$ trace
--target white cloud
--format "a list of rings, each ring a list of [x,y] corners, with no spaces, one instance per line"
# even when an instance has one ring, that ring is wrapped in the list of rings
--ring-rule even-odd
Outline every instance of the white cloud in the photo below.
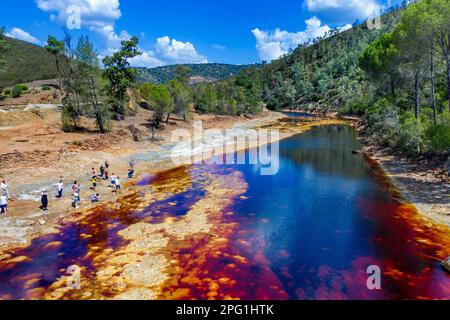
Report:
[[[207,58],[198,53],[192,43],[179,41],[175,39],[171,39],[167,36],[158,38],[155,46],[157,54],[165,61],[170,64],[187,63],[207,63]]]
[[[201,63],[207,63],[207,59],[198,53],[193,44],[189,42],[184,42],[173,39],[172,40],[167,36],[158,38],[156,42],[153,46],[155,50],[147,50],[139,49],[142,53],[141,55],[130,59],[130,64],[135,67],[157,67],[170,64]]]
[[[128,39],[131,36],[125,31],[121,31],[118,35],[115,30],[115,21],[121,17],[120,5],[119,0],[36,0],[37,6],[42,10],[51,13],[49,18],[65,25],[73,12],[71,9],[75,7],[79,9],[80,15],[80,28],[86,28],[99,34],[104,37],[108,48],[117,48],[122,40]]]
[[[157,58],[155,55],[153,51],[149,51],[141,50],[142,54],[139,56],[130,59],[130,65],[134,67],[145,67],[149,68],[163,66],[164,62]]]
[[[222,50],[226,50],[226,46],[218,44],[216,44],[212,45],[212,48],[215,49]]]
[[[331,22],[353,22],[357,19],[364,19],[378,15],[383,7],[375,0],[305,0],[304,4],[308,10],[313,13],[320,14],[320,16]]]
[[[41,44],[41,41],[22,29],[15,27],[11,29],[11,31],[5,33],[6,36],[9,37],[25,41],[30,43],[37,44]]]
[[[306,29],[300,32],[294,33],[283,31],[278,28],[272,32],[262,31],[257,28],[251,31],[256,39],[257,43],[256,47],[258,51],[261,61],[271,61],[278,58],[299,46],[301,44],[308,42],[308,41],[326,35],[331,30],[329,26],[325,25],[321,25],[321,21],[317,17],[313,17],[305,21],[306,25]]]
[[[132,36],[126,31],[116,32],[115,27],[115,21],[119,19],[122,15],[119,0],[36,0],[38,8],[46,12],[50,13],[50,19],[65,25],[70,15],[72,6],[77,6],[80,10],[80,27],[85,28],[98,34],[105,40],[105,48],[102,52],[102,56],[109,55],[119,49],[121,41],[129,39]],[[192,43],[179,41],[166,36],[157,39],[154,50],[141,50],[142,54],[130,60],[131,65],[138,67],[152,67],[178,63],[202,63],[207,62],[206,58],[198,53]],[[141,37],[145,37],[145,33],[141,32]]]

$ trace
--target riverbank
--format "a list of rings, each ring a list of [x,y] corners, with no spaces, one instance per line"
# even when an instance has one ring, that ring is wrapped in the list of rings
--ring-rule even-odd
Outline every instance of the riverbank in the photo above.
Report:
[[[422,217],[436,223],[445,225],[450,228],[450,178],[444,169],[437,166],[433,163],[431,164],[426,161],[415,161],[404,156],[389,148],[383,148],[365,144],[363,148],[365,155],[380,165],[380,166],[395,187],[397,187],[400,193],[399,201],[415,206]]]
[[[98,192],[101,196],[101,204],[113,202],[120,196],[126,195],[132,185],[143,176],[156,173],[174,166],[170,158],[171,135],[174,130],[183,129],[193,132],[192,124],[173,117],[163,130],[157,131],[155,140],[151,140],[151,134],[146,125],[146,119],[152,115],[142,108],[136,116],[128,117],[125,122],[117,123],[113,131],[105,135],[96,134],[90,122],[85,122],[86,132],[66,133],[61,131],[59,123],[60,116],[57,110],[49,111],[45,114],[41,114],[33,121],[0,130],[0,141],[2,145],[0,152],[1,163],[0,178],[8,180],[12,201],[10,201],[8,214],[0,217],[0,251],[17,246],[27,246],[33,238],[56,232],[61,220],[71,219],[99,205],[90,203],[91,196]],[[257,127],[283,117],[283,114],[266,111],[252,118],[205,115],[194,115],[193,121],[201,121],[204,129],[227,129],[236,127],[251,128]],[[95,191],[91,189],[91,167],[99,171],[99,166],[106,161],[110,163],[109,174],[121,177],[123,188],[121,195],[114,194],[107,181],[100,181]],[[70,187],[75,180],[81,185],[81,207],[77,210],[71,208],[71,200]],[[49,190],[49,212],[44,212],[39,209],[40,192],[45,189]],[[63,200],[56,200],[56,184],[62,176],[65,186]],[[130,159],[136,161],[136,178],[126,180]]]

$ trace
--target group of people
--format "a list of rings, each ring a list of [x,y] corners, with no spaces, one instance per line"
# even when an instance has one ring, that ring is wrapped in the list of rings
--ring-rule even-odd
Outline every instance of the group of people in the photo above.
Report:
[[[92,170],[91,179],[92,185],[91,189],[96,192],[91,198],[91,203],[96,203],[100,202],[101,197],[97,190],[98,183],[101,181],[110,181],[111,183],[112,192],[116,193],[121,191],[121,181],[120,177],[117,177],[113,172],[110,177],[109,172],[110,166],[108,161],[104,161],[106,162],[99,167],[99,174],[93,166]],[[72,188],[72,195],[73,199],[72,206],[77,209],[80,202],[80,187],[77,181],[74,181]],[[134,168],[135,164],[134,160],[130,160],[130,167],[128,171],[128,177],[133,179],[134,175]],[[61,199],[64,185],[62,180],[57,184],[58,198]]]
[[[97,190],[97,186],[100,181],[110,181],[113,194],[115,193],[121,192],[121,179],[113,173],[109,175],[110,166],[107,160],[105,163],[101,165],[99,173],[97,173],[96,169],[92,167],[92,176],[91,180],[92,184],[92,189],[95,193],[91,198],[91,203],[99,203],[101,198]],[[7,179],[2,179],[0,186],[0,214],[7,214],[8,210],[8,202],[10,198]],[[80,195],[81,189],[78,181],[74,181],[72,187],[72,208],[78,209],[81,199]],[[41,193],[41,204],[40,209],[44,211],[48,211],[49,200],[48,195],[48,190],[44,189]],[[57,199],[62,200],[63,198],[64,185],[63,178],[61,177],[56,185]],[[134,177],[135,163],[132,159],[129,164],[128,177],[130,179]]]

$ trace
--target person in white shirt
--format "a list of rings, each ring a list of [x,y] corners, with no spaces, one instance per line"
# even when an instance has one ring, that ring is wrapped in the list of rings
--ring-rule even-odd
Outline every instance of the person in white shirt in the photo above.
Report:
[[[113,190],[113,192],[116,188],[116,184],[117,178],[114,174],[114,172],[111,177],[111,183]]]
[[[0,194],[6,194],[7,199],[11,199],[10,198],[8,187],[8,184],[6,179],[3,179],[0,185]]]
[[[2,193],[2,195],[0,197],[0,213],[3,214],[7,214],[7,207],[8,199],[6,193]]]
[[[116,192],[120,192],[121,188],[120,179],[121,178],[117,177],[116,182]]]
[[[57,184],[57,190],[58,194],[57,198],[59,199],[62,199],[62,195],[64,186],[64,184],[62,180],[60,180]]]

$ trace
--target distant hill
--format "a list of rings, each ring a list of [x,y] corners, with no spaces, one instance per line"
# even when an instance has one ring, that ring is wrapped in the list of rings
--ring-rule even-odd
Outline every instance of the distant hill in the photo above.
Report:
[[[18,40],[6,37],[4,37],[7,46],[6,51],[6,62],[4,67],[0,71],[0,87],[12,85],[19,83],[29,82],[37,80],[50,79],[57,77],[57,73],[53,55],[50,54],[42,47]]]
[[[213,81],[211,82],[222,80],[236,75],[249,66],[243,65],[235,65],[225,64],[212,63],[208,64],[189,64],[183,65],[192,68],[191,76],[197,79],[202,78],[206,81]],[[173,65],[154,68],[138,68],[138,75],[137,82],[149,82],[157,84],[166,82],[174,78],[176,70],[180,65]]]

